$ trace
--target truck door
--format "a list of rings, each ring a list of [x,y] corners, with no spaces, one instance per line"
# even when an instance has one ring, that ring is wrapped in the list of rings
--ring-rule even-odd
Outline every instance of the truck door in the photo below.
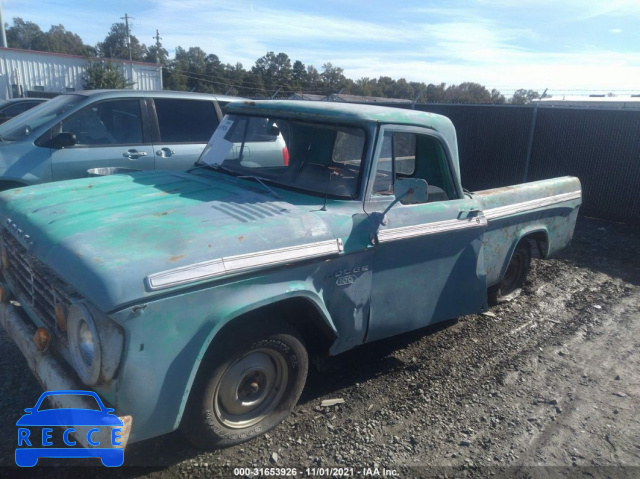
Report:
[[[153,149],[148,133],[144,127],[141,99],[133,98],[122,98],[96,102],[86,106],[55,125],[52,129],[51,137],[63,132],[71,133],[76,136],[77,143],[73,146],[59,149],[51,149],[52,176],[54,181],[87,177],[87,169],[103,167],[116,167],[143,170],[154,169]]]
[[[428,201],[417,205],[397,203],[388,210],[378,227],[374,224],[373,240],[374,246],[371,308],[367,342],[423,327],[436,322],[483,310],[487,302],[486,283],[481,248],[486,221],[473,200],[465,197],[452,169],[449,151],[444,140],[431,131],[419,128],[382,127],[365,204],[366,213],[383,213],[394,200],[394,179],[399,178],[415,178],[427,180]]]

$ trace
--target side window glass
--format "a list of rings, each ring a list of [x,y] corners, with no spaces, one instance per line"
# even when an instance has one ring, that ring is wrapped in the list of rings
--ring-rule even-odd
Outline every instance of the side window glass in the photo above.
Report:
[[[430,136],[399,132],[386,132],[384,137],[380,155],[378,159],[376,174],[372,191],[373,195],[392,195],[394,182],[396,178],[406,177],[425,179],[428,185],[428,202],[444,201],[456,198],[456,191],[450,175],[447,158],[444,150],[438,140]]]
[[[189,100],[158,98],[154,99],[158,120],[161,142],[166,143],[207,143],[218,125],[218,120],[213,102],[209,100]]]
[[[135,144],[143,144],[140,102],[136,99],[122,100],[107,101],[90,105],[62,121],[59,125],[59,131],[72,133],[76,135],[78,145],[85,146],[101,146]]]
[[[279,131],[278,125],[273,121],[267,118],[248,117],[242,118],[235,121],[230,132],[225,138],[229,141],[240,144],[243,140],[247,143],[261,142],[263,143],[274,142],[278,139]]]
[[[396,175],[401,176],[410,176],[415,172],[416,152],[416,135],[408,133],[395,133],[393,136],[393,156],[395,160]]]
[[[25,102],[27,103],[19,103],[11,105],[1,112],[8,116],[16,116],[22,113],[36,105],[33,103]]]
[[[393,167],[393,134],[388,132],[384,136],[381,152],[377,164],[376,176],[374,180],[373,193],[375,195],[393,195],[393,184],[394,180]]]
[[[365,137],[363,131],[355,129],[351,130],[345,131],[337,131],[336,138],[332,155],[332,162],[348,165],[353,165],[359,168],[364,148]]]

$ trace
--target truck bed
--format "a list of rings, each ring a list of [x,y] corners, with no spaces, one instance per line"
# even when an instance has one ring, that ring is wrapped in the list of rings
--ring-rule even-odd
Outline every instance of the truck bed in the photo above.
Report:
[[[498,283],[503,276],[515,248],[521,238],[527,237],[534,240],[539,244],[541,257],[547,257],[568,245],[572,238],[579,207],[582,202],[581,186],[578,178],[568,176],[475,192],[471,195],[481,204],[483,212],[488,222],[488,226],[484,237],[483,256],[487,278],[487,285],[491,286]]]

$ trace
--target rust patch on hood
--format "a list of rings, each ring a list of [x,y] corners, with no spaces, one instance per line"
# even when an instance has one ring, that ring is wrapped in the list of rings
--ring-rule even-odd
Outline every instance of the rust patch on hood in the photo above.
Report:
[[[175,262],[179,260],[184,258],[186,256],[184,255],[176,255],[178,256],[173,256],[170,258],[169,259],[170,262]]]

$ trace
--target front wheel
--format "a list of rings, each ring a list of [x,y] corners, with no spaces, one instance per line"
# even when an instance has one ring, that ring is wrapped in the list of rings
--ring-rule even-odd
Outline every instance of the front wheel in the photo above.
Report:
[[[531,259],[531,250],[528,240],[524,239],[519,242],[513,254],[506,271],[500,283],[490,287],[488,291],[489,300],[490,304],[494,305],[512,300],[519,296],[524,285],[530,267]]]
[[[192,390],[181,427],[186,437],[199,448],[210,449],[235,445],[258,436],[274,428],[284,420],[296,404],[304,387],[308,366],[308,356],[302,340],[296,331],[284,324],[250,330],[237,330],[212,344],[211,354],[207,355]]]

